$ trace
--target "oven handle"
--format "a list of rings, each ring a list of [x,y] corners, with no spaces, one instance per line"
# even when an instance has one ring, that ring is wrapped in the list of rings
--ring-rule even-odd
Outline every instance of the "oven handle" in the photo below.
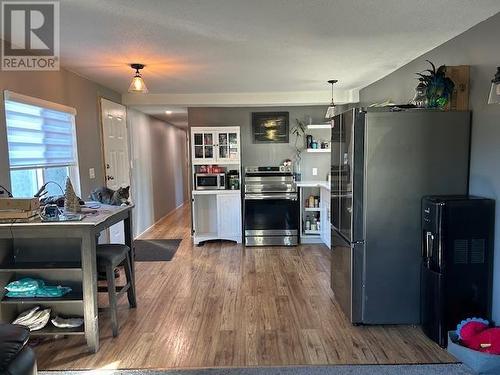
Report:
[[[291,193],[287,193],[285,194],[245,194],[245,200],[274,200],[278,199],[283,200],[291,200],[296,201],[297,199],[297,194],[295,193],[289,194]]]

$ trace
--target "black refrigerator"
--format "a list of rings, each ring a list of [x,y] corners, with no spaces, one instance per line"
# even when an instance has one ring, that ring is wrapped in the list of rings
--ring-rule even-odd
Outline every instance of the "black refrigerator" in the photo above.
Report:
[[[493,255],[495,205],[494,200],[471,196],[430,196],[422,199],[422,233],[421,292],[421,310],[422,328],[426,335],[445,348],[447,341],[447,331],[454,330],[462,320],[472,317],[491,318]]]
[[[420,324],[420,270],[421,258],[420,235],[421,231],[420,214],[422,197],[427,195],[450,194],[467,195],[468,179],[470,124],[470,112],[450,112],[426,110],[408,110],[395,113],[388,109],[367,109],[355,108],[338,115],[333,118],[331,152],[331,216],[332,236],[331,285],[336,300],[350,321],[355,324]]]

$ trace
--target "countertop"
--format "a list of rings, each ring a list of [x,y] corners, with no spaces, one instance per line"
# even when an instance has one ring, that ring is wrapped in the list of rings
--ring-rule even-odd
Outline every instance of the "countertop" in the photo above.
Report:
[[[194,195],[216,195],[235,194],[241,194],[241,191],[239,190],[224,189],[222,190],[193,190],[192,193]]]
[[[330,191],[330,184],[328,181],[314,180],[307,180],[303,181],[300,181],[296,182],[296,186],[299,187],[318,187],[323,188],[329,191]]]
[[[126,206],[116,206],[101,204],[99,204],[99,208],[95,209],[83,208],[81,214],[85,214],[85,216],[82,220],[76,221],[43,221],[37,216],[31,219],[22,219],[4,220],[0,225],[0,229],[3,228],[30,227],[36,227],[47,228],[52,227],[63,228],[73,228],[78,226],[83,227],[96,227],[103,224],[117,216],[124,217],[129,215],[128,211],[133,209],[135,205],[131,204]]]

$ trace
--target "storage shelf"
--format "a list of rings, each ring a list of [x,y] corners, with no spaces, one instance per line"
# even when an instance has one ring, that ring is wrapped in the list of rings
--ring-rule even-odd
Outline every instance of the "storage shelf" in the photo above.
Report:
[[[25,272],[42,271],[48,270],[67,271],[82,271],[81,264],[77,262],[21,262],[19,263],[6,263],[0,264],[0,272],[20,272],[27,271]]]
[[[47,297],[22,298],[16,298],[4,296],[0,302],[0,304],[49,304],[72,303],[83,303],[83,296],[82,292],[77,292],[73,291],[69,293],[62,297],[57,297],[53,298]]]
[[[321,233],[321,231],[317,231],[316,229],[316,231],[310,230],[304,230],[304,233],[308,235],[320,235]]]
[[[327,123],[325,124],[311,124],[307,125],[307,128],[310,129],[326,129],[330,130],[331,128],[331,123]]]
[[[311,148],[307,148],[306,151],[306,152],[311,153],[331,153],[331,149],[330,148],[326,148],[322,149],[321,148],[315,149]]]
[[[40,330],[30,332],[30,336],[45,336],[68,335],[84,335],[85,333],[84,329],[84,325],[74,328],[59,328],[54,326],[49,322],[47,326]]]
[[[312,207],[314,208],[308,207],[304,207],[304,211],[311,212],[320,212],[321,210],[321,208],[319,207]]]

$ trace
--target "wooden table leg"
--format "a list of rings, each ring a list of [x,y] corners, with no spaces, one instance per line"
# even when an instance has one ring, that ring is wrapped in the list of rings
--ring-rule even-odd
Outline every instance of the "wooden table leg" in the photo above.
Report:
[[[99,350],[98,308],[97,295],[97,279],[96,256],[96,244],[95,233],[90,230],[83,233],[81,247],[82,274],[84,313],[85,336],[88,346],[91,351],[96,352]]]
[[[128,216],[124,221],[124,231],[125,243],[131,250],[131,254],[132,272],[135,277],[135,250],[133,244],[132,222],[132,213],[130,209],[128,212]]]
[[[133,241],[132,222],[132,212],[130,209],[128,212],[128,217],[124,221],[124,229],[125,243],[131,250],[130,256],[131,280],[131,286],[127,292],[129,302],[132,307],[136,307],[137,303],[135,283],[135,250]]]

